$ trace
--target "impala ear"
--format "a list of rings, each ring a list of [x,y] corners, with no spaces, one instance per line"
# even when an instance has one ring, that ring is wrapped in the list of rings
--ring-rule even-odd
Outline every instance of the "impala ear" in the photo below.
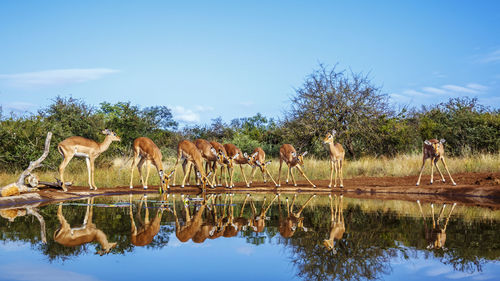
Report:
[[[234,160],[235,159],[239,156],[239,153],[235,154],[237,155],[234,155],[232,159]]]
[[[445,139],[441,139],[440,142],[441,144],[442,142],[442,144],[446,142],[446,140]]]
[[[431,144],[427,139],[426,141],[425,139],[424,144],[428,145],[432,145]]]
[[[258,154],[258,152],[255,152],[254,155],[253,153],[251,157],[253,158],[257,156]]]
[[[248,154],[246,152],[243,154],[244,158],[248,158]]]
[[[308,154],[308,151],[306,151],[303,153],[302,154],[303,157]]]
[[[200,172],[199,171],[196,173],[198,178],[201,179],[202,179]]]
[[[174,174],[175,170],[172,170],[168,176],[167,177],[169,178]]]
[[[270,164],[272,161],[270,160],[265,163],[266,166]]]
[[[214,155],[217,155],[217,151],[212,147],[210,150]]]
[[[295,152],[293,152],[290,154],[294,157],[296,157],[297,156]]]
[[[261,164],[259,160],[255,160],[257,161],[255,163],[259,166],[261,166]]]

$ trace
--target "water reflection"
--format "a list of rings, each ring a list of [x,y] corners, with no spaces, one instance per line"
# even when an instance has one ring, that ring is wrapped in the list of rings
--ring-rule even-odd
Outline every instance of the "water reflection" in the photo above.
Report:
[[[293,236],[298,227],[302,229],[307,232],[308,230],[303,223],[304,218],[301,216],[303,211],[316,195],[311,195],[309,198],[297,212],[293,212],[294,205],[298,194],[294,194],[294,196],[291,205],[289,205],[288,196],[286,199],[286,208],[287,216],[282,218],[281,205],[281,201],[278,197],[279,203],[279,229],[281,236],[285,238],[289,238]]]
[[[441,218],[446,208],[446,204],[443,204],[436,221],[434,214],[434,204],[432,203],[430,204],[431,210],[432,223],[432,227],[429,229],[421,204],[419,200],[416,200],[422,217],[425,224],[425,237],[428,243],[427,249],[439,249],[448,250],[444,247],[446,240],[446,229],[449,222],[450,217],[454,209],[455,209],[456,203],[453,204],[451,209],[447,217],[443,226],[440,225]]]
[[[131,243],[136,246],[145,246],[150,244],[153,240],[160,230],[160,225],[163,213],[165,208],[163,203],[166,199],[166,195],[163,195],[160,207],[156,211],[153,221],[150,221],[149,215],[149,211],[148,202],[147,196],[143,196],[141,199],[138,207],[137,218],[140,224],[139,228],[137,228],[133,215],[132,193],[129,196],[129,213],[131,224]],[[144,219],[142,219],[141,212],[144,203],[145,209]]]
[[[442,206],[435,204],[398,201],[389,208],[380,208],[380,201],[352,199],[345,195],[317,196],[309,194],[221,194],[202,197],[187,195],[160,195],[134,197],[127,195],[123,197],[87,199],[80,203],[67,203],[39,208],[1,209],[0,215],[9,219],[0,219],[0,241],[23,241],[32,245],[32,251],[38,251],[52,262],[72,256],[77,260],[86,255],[95,253],[93,244],[98,243],[99,254],[110,253],[119,262],[125,255],[129,259],[147,259],[154,253],[161,253],[174,260],[193,255],[209,259],[214,251],[230,251],[222,245],[245,244],[245,248],[253,248],[248,253],[267,251],[278,248],[280,257],[287,262],[288,268],[292,263],[295,276],[307,280],[326,280],[330,279],[347,280],[371,280],[391,274],[395,267],[410,260],[415,263],[428,259],[440,265],[468,274],[481,273],[485,265],[495,263],[500,256],[499,229],[498,219],[475,219],[466,215],[473,212],[464,206]],[[238,260],[246,264],[259,263],[258,259],[250,254],[248,258]],[[26,214],[34,214],[34,209],[43,222],[43,228],[39,227],[33,217]],[[134,246],[144,246],[140,251]],[[45,238],[45,227],[49,237]]]
[[[331,217],[330,218],[330,230],[329,239],[324,240],[323,244],[327,249],[331,250],[334,254],[337,252],[335,248],[335,241],[341,240],[345,232],[345,226],[343,212],[343,195],[338,196],[335,194],[333,199],[331,195],[329,195]]]
[[[109,251],[118,244],[115,242],[109,242],[106,234],[93,223],[93,219],[94,197],[87,199],[87,204],[86,211],[82,225],[78,227],[72,227],[67,221],[63,214],[63,204],[59,203],[57,214],[60,226],[54,233],[53,237],[56,242],[67,247],[78,246],[92,242],[98,242],[101,246],[101,250],[96,252],[101,255],[109,253]]]

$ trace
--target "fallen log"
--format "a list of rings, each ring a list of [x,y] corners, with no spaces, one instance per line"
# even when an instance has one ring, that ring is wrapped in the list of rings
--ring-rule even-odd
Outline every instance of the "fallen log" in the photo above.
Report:
[[[52,133],[48,132],[45,142],[45,146],[44,151],[40,158],[35,161],[31,161],[27,169],[23,171],[17,181],[17,182],[10,184],[0,188],[0,196],[5,197],[14,195],[18,195],[24,192],[38,191],[37,187],[31,187],[25,184],[26,178],[31,175],[31,172],[35,169],[41,167],[41,162],[45,160],[49,152],[50,144]],[[30,182],[34,183],[33,177],[31,177]]]

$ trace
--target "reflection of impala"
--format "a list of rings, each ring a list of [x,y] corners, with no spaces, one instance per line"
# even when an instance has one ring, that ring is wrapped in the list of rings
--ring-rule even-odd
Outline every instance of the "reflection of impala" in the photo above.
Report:
[[[281,170],[283,161],[288,165],[288,169],[286,183],[288,183],[290,174],[295,187],[297,186],[293,172],[293,168],[296,167],[304,178],[314,187],[316,187],[309,179],[302,170],[301,165],[304,165],[303,157],[307,154],[307,151],[301,154],[298,154],[293,146],[289,144],[283,144],[280,149],[280,162],[278,180],[278,186],[281,186]]]
[[[109,253],[110,250],[116,246],[116,242],[112,243],[108,242],[106,234],[95,226],[93,222],[92,223],[94,198],[89,198],[87,201],[87,207],[83,225],[80,227],[76,227],[72,228],[66,220],[62,211],[62,204],[59,205],[57,214],[61,227],[54,232],[54,240],[58,243],[65,246],[77,246],[96,241],[101,245],[102,250],[97,252],[101,255]]]
[[[335,246],[335,240],[341,240],[345,231],[345,227],[343,213],[343,198],[342,194],[338,200],[337,195],[334,195],[335,198],[333,200],[331,195],[329,195],[330,203],[331,218],[330,231],[329,239],[323,240],[323,244],[328,250],[332,250],[334,254],[336,253]],[[335,200],[335,206],[334,208],[333,202]]]
[[[153,221],[150,221],[149,216],[149,210],[147,202],[147,197],[145,196],[142,197],[140,202],[138,208],[137,216],[141,224],[138,230],[133,217],[132,204],[132,193],[129,197],[130,203],[129,208],[129,212],[131,223],[131,243],[136,246],[144,246],[150,244],[155,236],[157,235],[160,229],[160,225],[164,208],[162,203],[158,209],[154,218]],[[144,202],[145,208],[145,213],[144,220],[142,220],[141,211]],[[162,201],[166,199],[163,195]]]
[[[276,186],[278,185],[273,178],[267,169],[267,166],[272,162],[270,161],[266,162],[265,157],[265,153],[263,149],[259,147],[257,147],[249,158],[248,162],[252,167],[251,178],[249,183],[252,184],[256,170],[257,166],[261,171],[264,183],[266,183],[266,173],[275,185]]]
[[[64,178],[64,170],[74,156],[80,157],[84,157],[86,161],[88,172],[88,180],[90,189],[97,189],[94,180],[94,161],[101,153],[107,150],[113,141],[121,141],[120,137],[110,130],[106,129],[101,132],[107,136],[102,143],[97,143],[96,141],[77,136],[69,137],[58,144],[58,150],[62,156],[63,160],[59,167],[59,172],[63,190],[67,191]]]
[[[431,175],[430,184],[433,184],[434,165],[436,167],[440,175],[443,183],[445,179],[437,164],[440,159],[448,174],[453,185],[456,186],[456,184],[451,175],[444,159],[444,147],[445,139],[438,140],[436,139],[424,140],[423,153],[423,162],[417,182],[415,186],[419,186],[422,173],[425,166],[426,159],[431,159],[430,166],[431,164]]]
[[[266,222],[266,215],[273,203],[278,197],[278,195],[276,195],[268,205],[266,208],[266,198],[265,196],[262,204],[260,213],[258,213],[253,201],[252,199],[251,201],[252,215],[252,219],[250,223],[250,225],[256,233],[257,232],[261,232],[264,230]]]
[[[316,195],[312,195],[304,204],[299,210],[300,211],[293,213],[293,209],[297,194],[295,194],[291,204],[289,207],[288,197],[287,199],[286,197],[287,217],[282,219],[281,212],[281,202],[279,198],[279,218],[280,224],[279,229],[280,233],[284,238],[288,238],[292,237],[295,232],[297,228],[303,228],[304,232],[308,229],[303,226],[303,222],[304,218],[300,216],[302,212],[305,208],[311,201]]]
[[[203,220],[202,216],[208,202],[212,199],[212,194],[207,200],[203,199],[200,207],[195,215],[191,216],[188,204],[184,201],[184,197],[185,196],[181,195],[182,203],[184,206],[186,217],[184,225],[181,225],[178,218],[175,205],[176,205],[175,194],[173,196],[173,211],[176,223],[176,235],[180,242],[187,242],[199,231],[202,224]]]
[[[432,224],[432,228],[428,229],[425,216],[423,212],[422,207],[419,200],[416,200],[423,219],[424,220],[425,234],[428,244],[427,249],[439,249],[443,248],[444,250],[444,245],[446,241],[446,229],[451,215],[456,205],[456,203],[453,204],[451,209],[446,219],[443,227],[441,227],[440,222],[441,216],[443,215],[446,205],[447,204],[443,204],[438,216],[437,220],[435,220],[434,215],[434,204],[431,203]]]

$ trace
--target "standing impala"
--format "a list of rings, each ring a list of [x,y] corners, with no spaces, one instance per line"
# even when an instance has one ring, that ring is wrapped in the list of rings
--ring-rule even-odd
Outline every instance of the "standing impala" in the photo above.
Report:
[[[434,165],[435,165],[442,179],[442,182],[445,182],[445,179],[437,164],[438,161],[441,160],[449,176],[453,186],[457,186],[451,175],[444,159],[444,148],[443,144],[445,143],[445,139],[438,140],[436,139],[424,140],[423,153],[423,162],[417,182],[415,186],[419,186],[421,177],[425,164],[426,160],[430,158],[431,160],[431,177],[430,184],[433,184],[433,175]]]
[[[201,139],[197,139],[194,143],[200,152],[202,157],[205,159],[205,170],[208,174],[208,171],[213,172],[213,176],[212,180],[210,184],[213,188],[215,185],[215,181],[216,175],[214,170],[212,169],[217,166],[215,165],[218,163],[222,163],[223,159],[219,157],[217,152],[211,144],[207,140]]]
[[[182,140],[184,141],[179,142],[177,152],[177,159],[176,163],[174,167],[173,184],[171,185],[175,186],[176,174],[178,164],[184,162],[184,160],[187,160],[187,170],[185,170],[185,174],[182,183],[181,187],[184,187],[185,181],[189,175],[189,171],[192,165],[194,165],[197,172],[196,174],[201,181],[202,186],[202,190],[205,191],[206,183],[209,182],[208,178],[211,174],[206,175],[203,169],[202,164],[202,156],[200,152],[196,146],[191,142],[187,140]]]
[[[161,188],[163,191],[165,186],[169,189],[169,180],[173,173],[173,170],[168,176],[164,173],[162,161],[162,154],[160,150],[152,140],[146,137],[139,137],[134,140],[133,145],[133,149],[134,153],[132,167],[131,165],[131,170],[130,189],[134,188],[133,187],[133,170],[138,157],[140,157],[137,167],[140,175],[141,183],[144,189],[148,188],[147,184],[149,176],[150,166],[150,162],[156,167],[161,183]],[[142,166],[146,161],[146,180],[144,181],[142,173]]]
[[[332,133],[328,133],[323,140],[324,144],[328,144],[330,156],[331,165],[331,169],[330,182],[328,187],[331,187],[332,183],[334,170],[335,170],[335,180],[334,187],[338,186],[337,185],[337,178],[340,177],[340,188],[343,188],[343,164],[345,153],[344,149],[340,143],[334,143],[334,137],[336,134],[336,130],[332,130]]]
[[[116,246],[117,242],[110,243],[107,239],[107,235],[101,230],[92,222],[93,214],[94,197],[87,199],[87,207],[83,225],[80,227],[72,227],[66,220],[62,211],[62,205],[60,202],[57,213],[60,226],[54,233],[54,241],[62,245],[70,247],[73,246],[77,246],[96,241],[101,245],[102,250],[97,252],[101,255],[109,253],[110,250]]]
[[[110,130],[106,129],[101,132],[107,136],[102,143],[98,143],[93,140],[77,136],[69,137],[58,144],[58,151],[62,154],[63,160],[59,167],[59,172],[63,190],[67,191],[63,174],[67,165],[74,156],[80,157],[84,157],[86,161],[88,172],[88,180],[91,191],[93,189],[97,190],[94,180],[94,161],[100,154],[107,150],[113,141],[121,141],[120,137]]]
[[[283,144],[280,149],[280,163],[278,181],[278,186],[281,186],[280,182],[281,174],[281,170],[283,161],[288,165],[288,169],[286,182],[288,184],[290,173],[295,187],[297,185],[294,177],[292,168],[296,167],[304,178],[314,187],[316,187],[308,178],[303,171],[301,167],[304,163],[303,158],[307,153],[307,151],[299,155],[297,154],[295,149],[292,145],[288,144]]]
[[[265,162],[265,153],[263,149],[259,147],[257,147],[254,151],[252,155],[249,157],[248,162],[252,167],[252,169],[251,178],[249,183],[252,184],[256,169],[258,166],[261,171],[264,183],[266,183],[266,174],[268,175],[275,185],[275,186],[279,186],[278,185],[273,178],[267,169],[267,165],[268,165],[272,162],[270,161]]]
[[[247,187],[251,187],[250,186],[246,178],[246,176],[241,165],[248,164],[248,158],[247,153],[243,154],[240,149],[235,146],[234,144],[228,143],[229,144],[224,144],[224,148],[225,148],[227,153],[227,157],[231,158],[233,162],[233,164],[238,164],[240,167],[241,172]],[[233,181],[234,169],[230,167],[230,187],[234,187]]]
[[[340,195],[340,199],[337,199],[337,195],[334,195],[336,199],[332,199],[331,193],[329,196],[330,202],[331,221],[330,228],[330,232],[329,239],[323,240],[323,245],[329,250],[331,250],[334,254],[336,253],[335,246],[335,241],[341,240],[345,232],[345,226],[343,214],[343,195]],[[333,205],[333,201],[335,201],[335,208]]]

